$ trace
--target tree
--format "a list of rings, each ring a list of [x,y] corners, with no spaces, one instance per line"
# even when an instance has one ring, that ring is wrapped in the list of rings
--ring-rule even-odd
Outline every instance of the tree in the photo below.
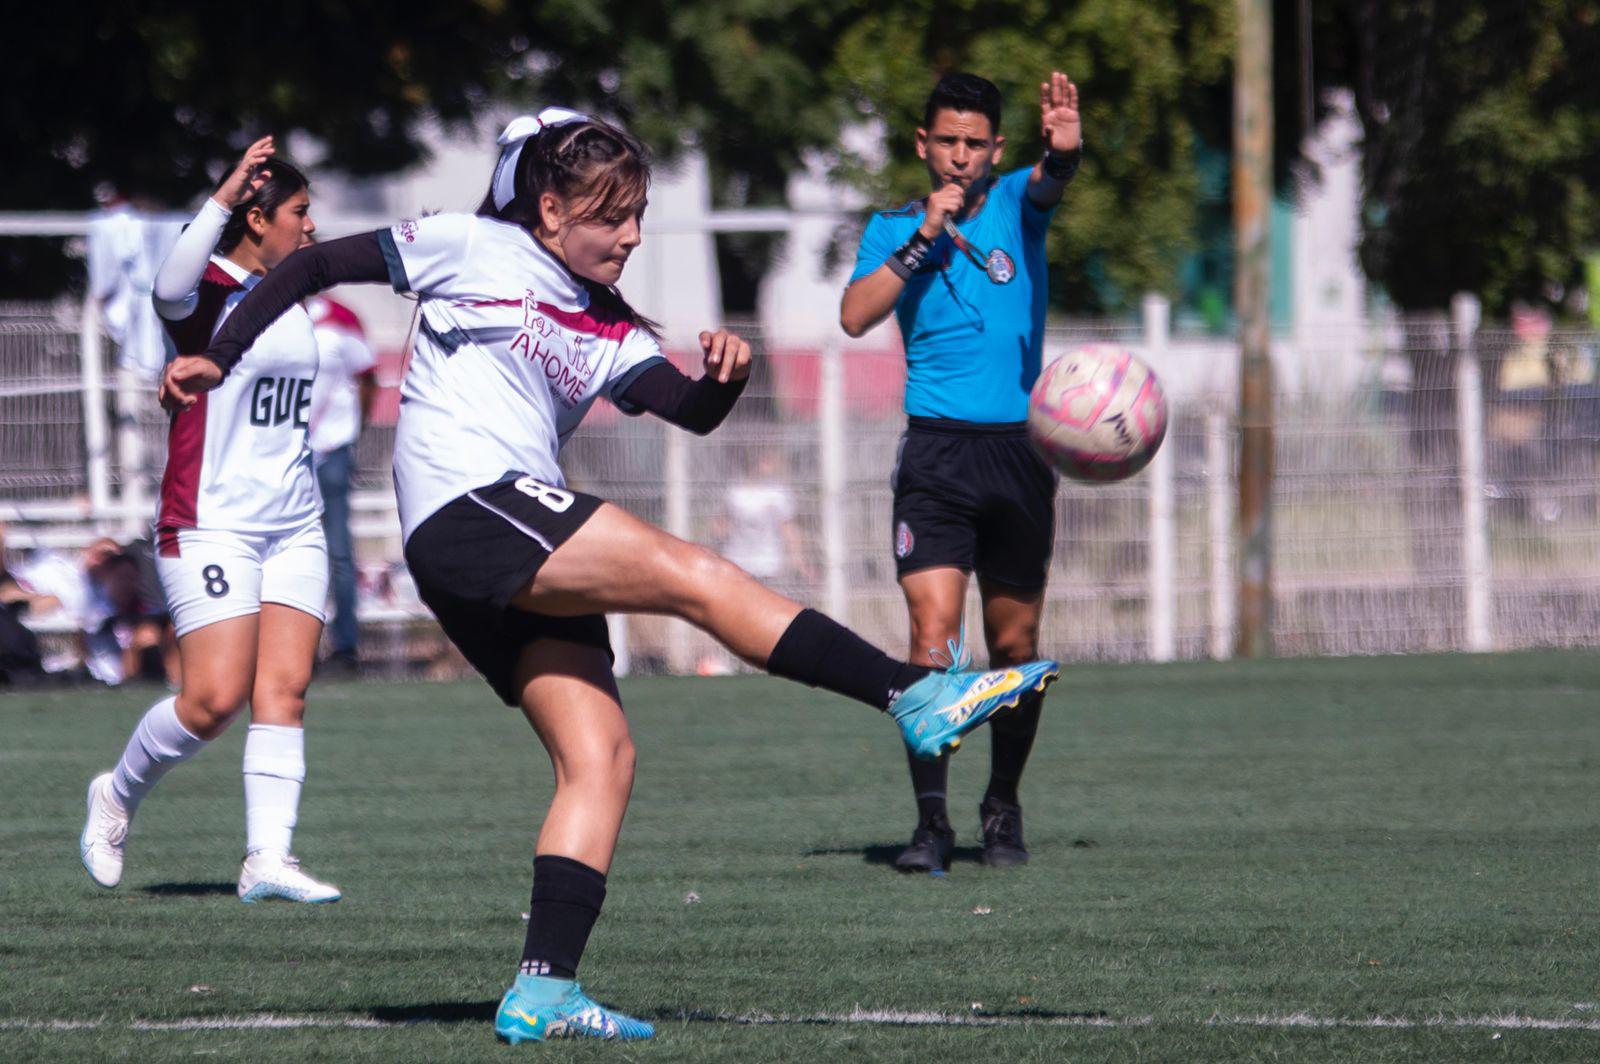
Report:
[[[1316,83],[1353,89],[1363,130],[1363,269],[1401,308],[1442,310],[1456,291],[1479,294],[1487,314],[1504,316],[1513,301],[1559,305],[1567,291],[1580,282],[1583,256],[1600,240],[1600,207],[1592,190],[1600,186],[1600,86],[1593,75],[1600,57],[1600,4],[1593,0],[1537,0],[1516,4],[1495,0],[1418,0],[1400,5],[1369,0],[1317,0],[1313,27]]]

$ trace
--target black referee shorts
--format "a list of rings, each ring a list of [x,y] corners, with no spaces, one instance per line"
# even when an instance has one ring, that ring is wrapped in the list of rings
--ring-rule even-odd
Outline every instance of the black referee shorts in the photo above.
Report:
[[[511,599],[526,586],[551,553],[575,533],[604,502],[597,497],[563,488],[558,489],[521,474],[508,474],[504,479],[460,496],[427,518],[412,534],[405,545],[405,558],[422,600],[435,615],[445,633],[507,705],[519,705],[521,692],[515,689],[515,665],[527,645],[543,637],[599,648],[612,655],[604,614],[563,617],[543,615],[510,606]]]
[[[1058,477],[1028,441],[1025,423],[979,424],[952,420],[911,417],[890,483],[893,489],[893,546],[899,576],[933,567],[953,567],[1020,591],[1038,591],[1045,586],[1054,537],[1054,498]]]

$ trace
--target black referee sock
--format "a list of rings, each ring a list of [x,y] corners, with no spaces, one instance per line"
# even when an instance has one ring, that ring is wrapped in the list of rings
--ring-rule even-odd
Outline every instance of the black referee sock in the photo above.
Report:
[[[1039,723],[1044,695],[1040,692],[1032,692],[1023,698],[1015,708],[995,716],[989,726],[991,734],[991,775],[985,794],[985,800],[992,797],[1012,805],[1018,804],[1018,786],[1033,745]]]
[[[934,670],[894,660],[848,629],[815,610],[805,608],[792,621],[769,656],[766,668],[770,674],[834,692],[885,710],[898,694]]]
[[[948,821],[947,796],[949,765],[949,753],[930,761],[918,758],[908,750],[907,757],[917,805],[919,824],[925,824],[936,817]]]
[[[573,979],[592,929],[599,915],[606,893],[606,875],[584,864],[562,856],[542,855],[534,857],[534,875],[527,933],[519,974],[567,979]]]

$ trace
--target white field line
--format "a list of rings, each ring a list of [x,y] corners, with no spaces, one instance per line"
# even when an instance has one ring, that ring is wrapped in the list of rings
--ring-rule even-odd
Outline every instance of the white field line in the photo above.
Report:
[[[1319,1016],[1305,1012],[1247,1015],[1214,1015],[1204,1020],[1158,1020],[1152,1016],[1115,1017],[1098,1015],[1020,1016],[864,1009],[858,1007],[848,1012],[801,1014],[679,1012],[675,1019],[686,1022],[708,1022],[758,1026],[795,1025],[852,1025],[986,1027],[1045,1026],[1118,1029],[1175,1026],[1374,1029],[1445,1028],[1483,1030],[1543,1030],[1600,1032],[1600,1019],[1556,1019],[1504,1014],[1460,1016],[1435,1015],[1413,1020],[1402,1016],[1340,1017]],[[432,1022],[425,1019],[388,1021],[373,1018],[266,1014],[214,1017],[196,1017],[173,1020],[52,1020],[23,1018],[0,1020],[0,1031],[65,1032],[87,1030],[126,1030],[148,1032],[291,1029],[380,1029]]]

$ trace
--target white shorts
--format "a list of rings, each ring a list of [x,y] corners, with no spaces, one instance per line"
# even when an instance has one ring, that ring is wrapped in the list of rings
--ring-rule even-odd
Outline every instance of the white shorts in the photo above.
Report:
[[[287,605],[324,621],[329,581],[329,559],[320,518],[288,532],[258,533],[194,529],[178,529],[176,556],[168,556],[164,549],[157,552],[156,566],[177,636],[223,620],[258,613],[263,602]]]

